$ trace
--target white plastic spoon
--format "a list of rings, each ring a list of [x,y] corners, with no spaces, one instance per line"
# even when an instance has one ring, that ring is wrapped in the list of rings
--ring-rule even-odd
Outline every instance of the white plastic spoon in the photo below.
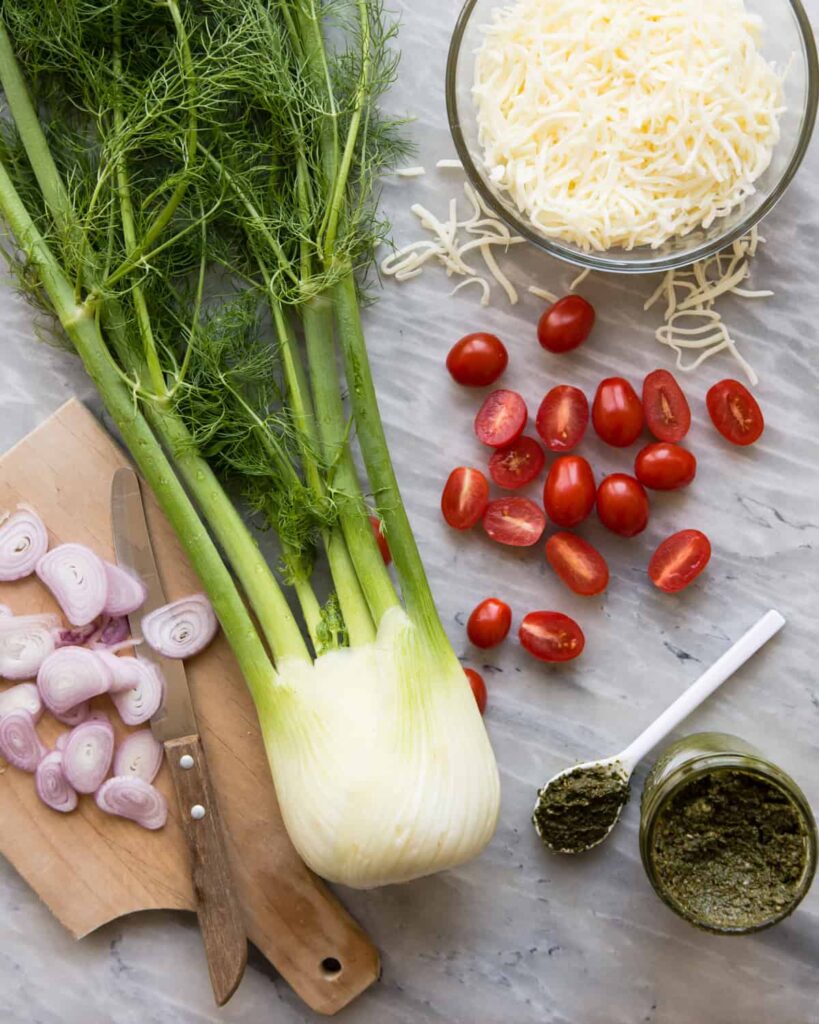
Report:
[[[573,766],[556,774],[539,793],[533,820],[536,830],[545,844],[556,852],[565,853],[583,852],[598,845],[606,839],[618,821],[629,794],[629,780],[637,764],[660,742],[711,695],[785,625],[786,620],[778,611],[770,610],[752,627],[621,753],[615,756]],[[599,776],[602,768],[614,782],[614,791],[621,790],[622,799],[606,831],[592,842],[575,849],[556,849],[542,833],[537,812],[543,808],[545,792],[562,778],[592,770]]]

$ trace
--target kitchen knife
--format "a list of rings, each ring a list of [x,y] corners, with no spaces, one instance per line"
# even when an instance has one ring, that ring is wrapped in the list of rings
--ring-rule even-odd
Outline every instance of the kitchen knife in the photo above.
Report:
[[[160,671],[165,682],[163,703],[150,722],[153,735],[163,744],[177,794],[181,824],[191,855],[193,885],[197,900],[197,914],[204,943],[213,991],[218,1006],[228,1002],[241,980],[247,961],[246,929],[230,869],[222,823],[204,755],[183,662],[161,656],[143,643],[136,648],[136,656],[152,663]],[[129,467],[116,470],[112,481],[111,504],[116,563],[140,577],[147,589],[147,598],[142,608],[129,617],[132,635],[141,636],[141,618],[167,602],[155,562],[138,477]]]

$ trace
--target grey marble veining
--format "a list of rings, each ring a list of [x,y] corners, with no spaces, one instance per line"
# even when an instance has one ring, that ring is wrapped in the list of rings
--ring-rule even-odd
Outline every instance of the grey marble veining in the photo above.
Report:
[[[484,857],[455,872],[401,887],[341,895],[384,952],[384,979],[338,1018],[351,1024],[818,1024],[819,1016],[819,886],[790,921],[756,937],[723,939],[700,934],[676,918],[654,897],[638,861],[636,800],[608,844],[582,859],[557,859],[543,852],[527,821],[537,785],[569,762],[619,750],[770,605],[787,615],[789,627],[690,721],[690,730],[714,727],[741,734],[792,773],[819,808],[819,638],[816,594],[819,583],[819,396],[817,254],[819,250],[819,151],[815,144],[794,186],[763,227],[767,243],[755,265],[755,284],[777,292],[771,301],[723,304],[745,351],[760,373],[759,397],[769,422],[765,437],[752,451],[732,450],[713,434],[702,401],[709,384],[736,371],[723,356],[686,379],[695,415],[690,441],[700,460],[699,476],[688,494],[656,496],[649,531],[635,541],[618,541],[591,524],[584,531],[610,558],[613,582],[603,599],[572,598],[547,572],[540,549],[517,554],[447,531],[438,514],[439,489],[452,466],[484,457],[469,429],[476,398],[452,386],[441,365],[450,344],[467,330],[490,329],[506,340],[513,360],[505,380],[536,406],[548,386],[566,380],[592,391],[600,377],[621,372],[634,379],[671,361],[652,339],[656,317],[641,310],[653,280],[592,277],[583,288],[601,318],[592,343],[562,362],[538,349],[533,329],[542,304],[527,295],[515,309],[500,299],[482,311],[472,290],[447,298],[452,283],[436,268],[404,287],[389,281],[367,316],[368,336],[393,455],[442,615],[459,654],[485,673],[491,691],[487,721],[502,771],[504,791],[500,829]],[[317,1021],[258,957],[228,1008],[213,1010],[197,929],[191,916],[147,913],[112,925],[78,944],[71,940],[8,865],[0,862],[0,1023],[5,1024],[249,1024]],[[447,42],[458,5],[417,0],[401,4],[403,64],[390,109],[411,113],[426,178],[386,182],[383,201],[399,243],[419,236],[408,206],[417,200],[441,212],[462,186],[458,172],[433,170],[436,159],[453,154],[446,127],[442,83]],[[32,312],[3,285],[1,345],[3,373],[0,449],[10,446],[72,394],[96,400],[74,357],[36,342]],[[462,625],[473,604],[491,591],[508,599],[519,616],[537,607],[558,607],[582,621],[588,648],[578,664],[558,670],[535,666],[511,643],[484,657],[469,649]],[[687,593],[671,599],[650,588],[644,575],[647,556],[662,536],[688,526],[707,531],[716,552],[707,576]],[[518,284],[565,288],[574,272],[522,246],[503,261]],[[629,467],[631,457],[590,441],[585,447],[597,473]],[[808,13],[819,20],[819,0],[807,0]]]

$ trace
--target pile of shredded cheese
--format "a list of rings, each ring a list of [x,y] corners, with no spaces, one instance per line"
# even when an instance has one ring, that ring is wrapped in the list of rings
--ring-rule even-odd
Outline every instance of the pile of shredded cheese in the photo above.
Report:
[[[723,218],[754,191],[754,181],[766,170],[779,137],[778,117],[782,110],[782,82],[776,70],[760,53],[761,20],[747,12],[741,0],[519,0],[496,12],[476,56],[474,88],[479,137],[488,174],[542,234],[594,251],[659,245]]]
[[[682,270],[669,271],[644,307],[646,311],[665,298],[664,324],[656,330],[657,341],[677,352],[677,368],[686,371],[694,370],[706,360],[725,350],[738,362],[753,385],[758,383],[757,374],[737,349],[736,343],[715,304],[718,298],[729,293],[747,299],[767,298],[773,295],[773,291],[742,288],[750,273],[750,262],[756,254],[759,245],[762,241],[756,228],[734,243],[732,247]],[[695,357],[686,363],[686,353]]]

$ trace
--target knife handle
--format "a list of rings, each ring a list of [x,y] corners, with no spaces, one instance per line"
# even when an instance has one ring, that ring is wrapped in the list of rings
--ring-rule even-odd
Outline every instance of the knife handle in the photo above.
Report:
[[[212,987],[217,1005],[222,1006],[231,998],[241,980],[247,961],[246,925],[241,914],[239,900],[230,869],[222,823],[199,735],[193,735],[167,741],[164,745],[179,804],[181,824],[191,854],[193,887],[197,901],[197,914],[205,948]]]

